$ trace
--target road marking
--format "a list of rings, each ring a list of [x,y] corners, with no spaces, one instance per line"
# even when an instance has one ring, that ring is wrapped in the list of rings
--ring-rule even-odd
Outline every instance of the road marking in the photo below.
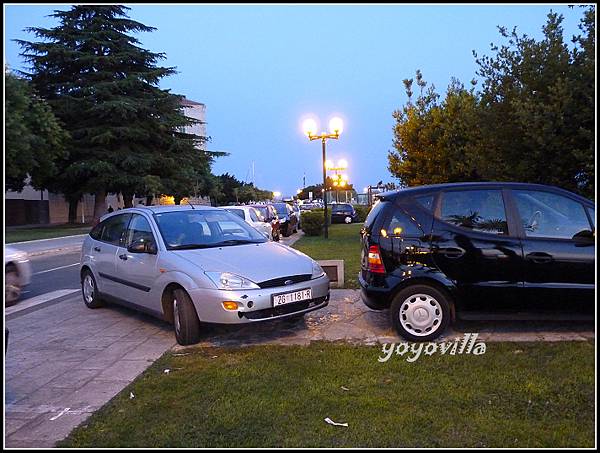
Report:
[[[54,291],[17,302],[17,304],[13,306],[5,308],[5,315],[13,314],[47,302],[76,292],[80,289],[63,289]]]
[[[67,265],[55,268],[37,272],[32,275],[36,275],[43,274],[45,273],[50,272],[57,270],[63,269],[75,266],[77,266],[81,263],[76,263],[68,265]]]

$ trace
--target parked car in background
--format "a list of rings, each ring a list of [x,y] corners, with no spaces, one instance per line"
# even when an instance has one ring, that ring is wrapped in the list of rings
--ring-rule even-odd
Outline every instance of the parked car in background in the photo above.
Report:
[[[4,251],[5,273],[5,306],[10,306],[15,304],[20,298],[24,287],[30,283],[31,275],[31,267],[28,254],[25,252],[9,246],[5,246]]]
[[[80,270],[82,293],[85,305],[90,308],[97,308],[110,301],[130,306],[173,323],[177,342],[183,345],[199,342],[201,323],[240,324],[276,319],[302,317],[305,313],[325,307],[329,299],[329,279],[317,262],[304,254],[287,246],[269,241],[260,233],[237,216],[223,209],[204,206],[171,206],[129,208],[113,213],[95,227],[83,241]]]
[[[280,221],[275,208],[272,204],[262,204],[258,205],[250,205],[253,207],[259,212],[263,221],[269,223],[272,228],[272,236],[274,241],[279,241],[281,237]]]
[[[259,231],[263,233],[268,239],[273,239],[273,230],[272,226],[270,222],[265,222],[260,213],[257,209],[251,206],[228,206],[223,208],[240,217]]]
[[[295,215],[297,221],[296,230],[297,231],[298,229],[302,229],[301,222],[301,211],[299,206],[297,205],[299,204],[292,204],[291,207],[293,211],[293,215]]]
[[[350,223],[358,221],[358,216],[354,208],[351,204],[340,203],[336,203],[331,205],[331,223]]]
[[[273,203],[278,215],[280,224],[280,228],[281,234],[285,237],[287,237],[296,232],[297,232],[297,225],[298,221],[296,216],[290,205],[284,202],[278,203]]]
[[[390,308],[391,322],[402,337],[415,341],[426,341],[439,337],[455,316],[468,312],[491,313],[517,311],[535,314],[541,310],[556,313],[564,310],[570,315],[576,311],[593,314],[595,297],[595,206],[593,202],[568,191],[544,185],[513,183],[457,183],[412,188],[380,194],[361,230],[362,246],[360,281],[363,302],[372,309]]]

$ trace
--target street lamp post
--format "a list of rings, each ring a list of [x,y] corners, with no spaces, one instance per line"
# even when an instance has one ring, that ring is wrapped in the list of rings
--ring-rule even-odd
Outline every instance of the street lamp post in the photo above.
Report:
[[[322,159],[323,181],[324,222],[324,238],[328,240],[328,214],[326,188],[326,173],[327,169],[326,164],[326,139],[338,139],[343,129],[343,122],[339,117],[335,117],[330,120],[329,124],[330,134],[324,132],[318,135],[316,133],[317,125],[314,119],[306,119],[303,124],[303,130],[309,139],[311,141],[320,139],[322,142]]]

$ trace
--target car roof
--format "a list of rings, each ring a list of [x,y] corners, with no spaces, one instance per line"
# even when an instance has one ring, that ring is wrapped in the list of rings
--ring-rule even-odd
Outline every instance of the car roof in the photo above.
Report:
[[[173,212],[181,211],[198,210],[202,210],[206,211],[211,210],[219,210],[223,209],[210,206],[202,205],[155,205],[151,206],[138,206],[130,208],[125,208],[120,210],[116,210],[105,217],[107,218],[118,214],[138,212],[144,212],[152,214],[156,213]]]
[[[410,196],[440,191],[440,190],[466,188],[483,187],[500,187],[516,189],[539,189],[551,191],[558,193],[562,193],[569,196],[577,198],[583,202],[588,203],[594,203],[588,199],[570,191],[554,186],[533,183],[511,182],[504,182],[498,181],[494,182],[487,181],[483,182],[469,182],[447,183],[417,186],[404,188],[375,194],[372,196],[385,200],[389,200],[404,196]]]

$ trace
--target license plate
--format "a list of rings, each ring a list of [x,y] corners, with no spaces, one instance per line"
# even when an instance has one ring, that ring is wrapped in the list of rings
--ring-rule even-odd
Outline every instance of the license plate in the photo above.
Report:
[[[273,295],[273,306],[277,306],[300,301],[308,300],[312,299],[312,291],[310,288],[293,292]]]

